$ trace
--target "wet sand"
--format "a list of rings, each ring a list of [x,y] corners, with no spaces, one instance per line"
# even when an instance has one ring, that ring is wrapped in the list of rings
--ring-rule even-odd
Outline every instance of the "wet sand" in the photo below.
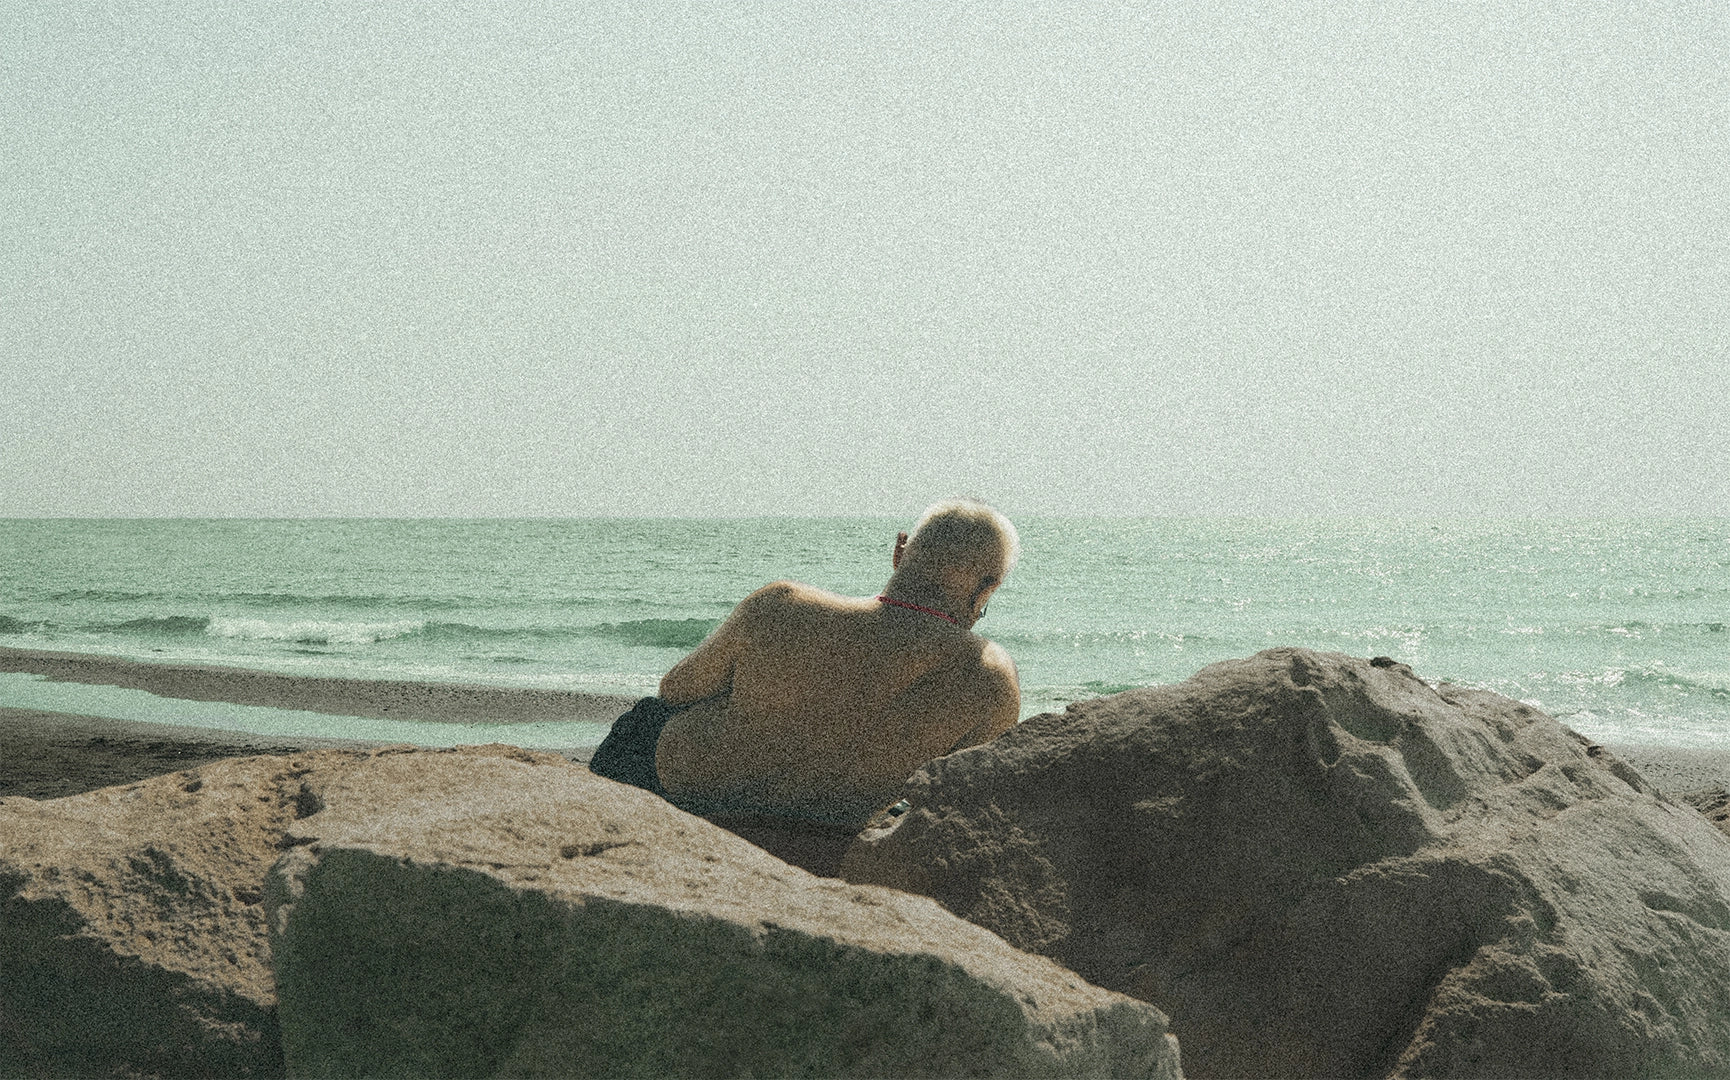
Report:
[[[578,721],[608,724],[634,704],[630,697],[530,688],[291,675],[237,668],[177,663],[151,663],[85,654],[0,647],[0,671],[42,675],[50,680],[106,685],[144,691],[165,697],[383,719],[467,723],[482,721],[500,723]]]
[[[0,671],[43,675],[50,680],[116,686],[184,700],[228,703],[383,719],[460,723],[526,723],[574,720],[608,725],[634,703],[629,697],[506,687],[286,675],[237,668],[174,663],[150,663],[86,654],[0,648]],[[0,706],[0,796],[55,798],[189,768],[226,757],[288,753],[310,748],[374,746],[380,743],[291,735],[263,735],[193,726],[158,724]],[[586,761],[593,748],[575,747],[555,750],[574,760]]]

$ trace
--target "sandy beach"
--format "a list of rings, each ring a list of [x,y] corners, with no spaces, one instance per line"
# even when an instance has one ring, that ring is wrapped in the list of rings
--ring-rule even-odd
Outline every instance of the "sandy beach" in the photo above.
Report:
[[[72,653],[0,648],[0,672],[25,672],[55,680],[116,686],[166,697],[386,719],[460,723],[478,720],[523,724],[556,721],[609,723],[632,705],[629,698],[562,691],[421,682],[295,676],[227,667],[151,663]],[[288,735],[262,735],[203,727],[152,723],[0,706],[0,795],[48,799],[135,781],[229,757],[291,753],[301,749],[380,745],[374,742]],[[555,748],[573,760],[587,760],[591,747]]]
[[[482,718],[494,723],[528,723],[558,721],[609,723],[634,703],[628,697],[531,688],[292,675],[230,667],[172,663],[149,663],[97,655],[0,647],[0,671],[39,674],[51,680],[100,684],[139,690],[165,697],[385,719],[468,723]]]

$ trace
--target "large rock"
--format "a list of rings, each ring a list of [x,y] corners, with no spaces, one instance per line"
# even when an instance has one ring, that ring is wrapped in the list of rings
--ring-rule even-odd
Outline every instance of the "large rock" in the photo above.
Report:
[[[869,829],[846,857],[845,876],[920,892],[1024,948],[1056,958],[1094,982],[1158,1004],[1172,1015],[1190,1076],[1730,1076],[1730,841],[1696,812],[1648,789],[1636,772],[1532,708],[1493,694],[1424,683],[1402,665],[1285,648],[1210,667],[1182,685],[1133,691],[1034,718],[994,743],[937,760],[909,782],[912,812]]]
[[[1730,836],[1730,791],[1720,787],[1686,792],[1681,797],[1714,824],[1716,828]]]
[[[287,825],[313,805],[308,782],[362,763],[370,754],[318,750],[296,756],[237,759],[52,801],[0,799],[0,1075],[145,1075],[235,1077],[283,1074],[262,902],[264,876],[279,857]]]
[[[481,761],[416,757],[379,760],[320,789],[322,809],[289,825],[290,850],[276,866],[267,889],[283,1034],[290,1071],[298,1075],[791,1076],[1178,1076],[1175,1046],[1157,1009],[1089,985],[1046,959],[1028,956],[923,898],[811,876],[645,792],[588,774],[503,757]]]
[[[643,792],[599,779],[557,756],[497,746],[439,750],[321,751],[233,760],[59,800],[0,799],[0,1076],[282,1076],[286,1068],[302,1074],[407,1074],[856,1073],[1177,1075],[1175,1049],[1157,1009],[1092,987],[1046,960],[1024,955],[923,899],[814,878]],[[282,957],[272,958],[264,908],[268,876]],[[276,965],[287,972],[280,1023]]]

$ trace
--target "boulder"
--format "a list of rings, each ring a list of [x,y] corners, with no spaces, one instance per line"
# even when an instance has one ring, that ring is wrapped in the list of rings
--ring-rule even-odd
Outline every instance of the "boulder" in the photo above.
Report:
[[[322,787],[317,811],[289,824],[286,851],[265,889],[287,1064],[298,1075],[791,1076],[1178,1076],[1176,1049],[1156,1008],[1089,985],[1050,961],[1022,953],[924,898],[812,876],[644,791],[569,768],[501,757],[480,761],[418,756],[381,759]]]
[[[1427,684],[1398,663],[1282,648],[1207,668],[1181,685],[1130,691],[1030,719],[995,742],[934,761],[908,782],[909,813],[871,825],[844,858],[844,877],[923,893],[1022,948],[1052,957],[1096,983],[1159,1005],[1172,1016],[1190,1076],[1283,1077],[1430,1076],[1730,1076],[1730,840],[1694,810],[1650,789],[1637,772],[1531,707],[1487,692]]]
[[[264,876],[280,855],[286,825],[313,805],[308,782],[366,760],[367,754],[330,750],[228,760],[143,781],[49,801],[0,799],[0,1075],[280,1076],[284,1073],[261,899]]]
[[[1720,787],[1685,792],[1680,797],[1704,816],[1720,831],[1730,835],[1730,790]]]
[[[599,779],[555,755],[495,746],[437,750],[321,751],[237,759],[53,801],[0,799],[0,1075],[280,1076],[284,1074],[485,1074],[972,1073],[1178,1076],[1175,1047],[1156,1008],[1096,988],[915,897],[814,878],[644,792]],[[272,957],[267,905],[282,955]]]

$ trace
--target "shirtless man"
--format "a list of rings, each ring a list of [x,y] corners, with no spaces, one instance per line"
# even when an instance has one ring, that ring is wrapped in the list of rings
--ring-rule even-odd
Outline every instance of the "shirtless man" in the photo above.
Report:
[[[653,771],[639,750],[636,775],[616,764],[621,746],[596,751],[594,771],[659,791],[678,804],[701,814],[766,813],[855,826],[891,801],[907,776],[930,759],[992,739],[1016,725],[1020,701],[1015,669],[1004,649],[970,632],[1016,559],[1019,544],[1013,527],[1000,513],[980,503],[953,500],[928,508],[911,534],[899,533],[892,557],[893,572],[880,597],[849,599],[794,582],[775,582],[749,595],[705,641],[662,678],[659,704],[675,712],[638,728],[643,751],[653,739]],[[622,743],[644,703],[620,721]]]

